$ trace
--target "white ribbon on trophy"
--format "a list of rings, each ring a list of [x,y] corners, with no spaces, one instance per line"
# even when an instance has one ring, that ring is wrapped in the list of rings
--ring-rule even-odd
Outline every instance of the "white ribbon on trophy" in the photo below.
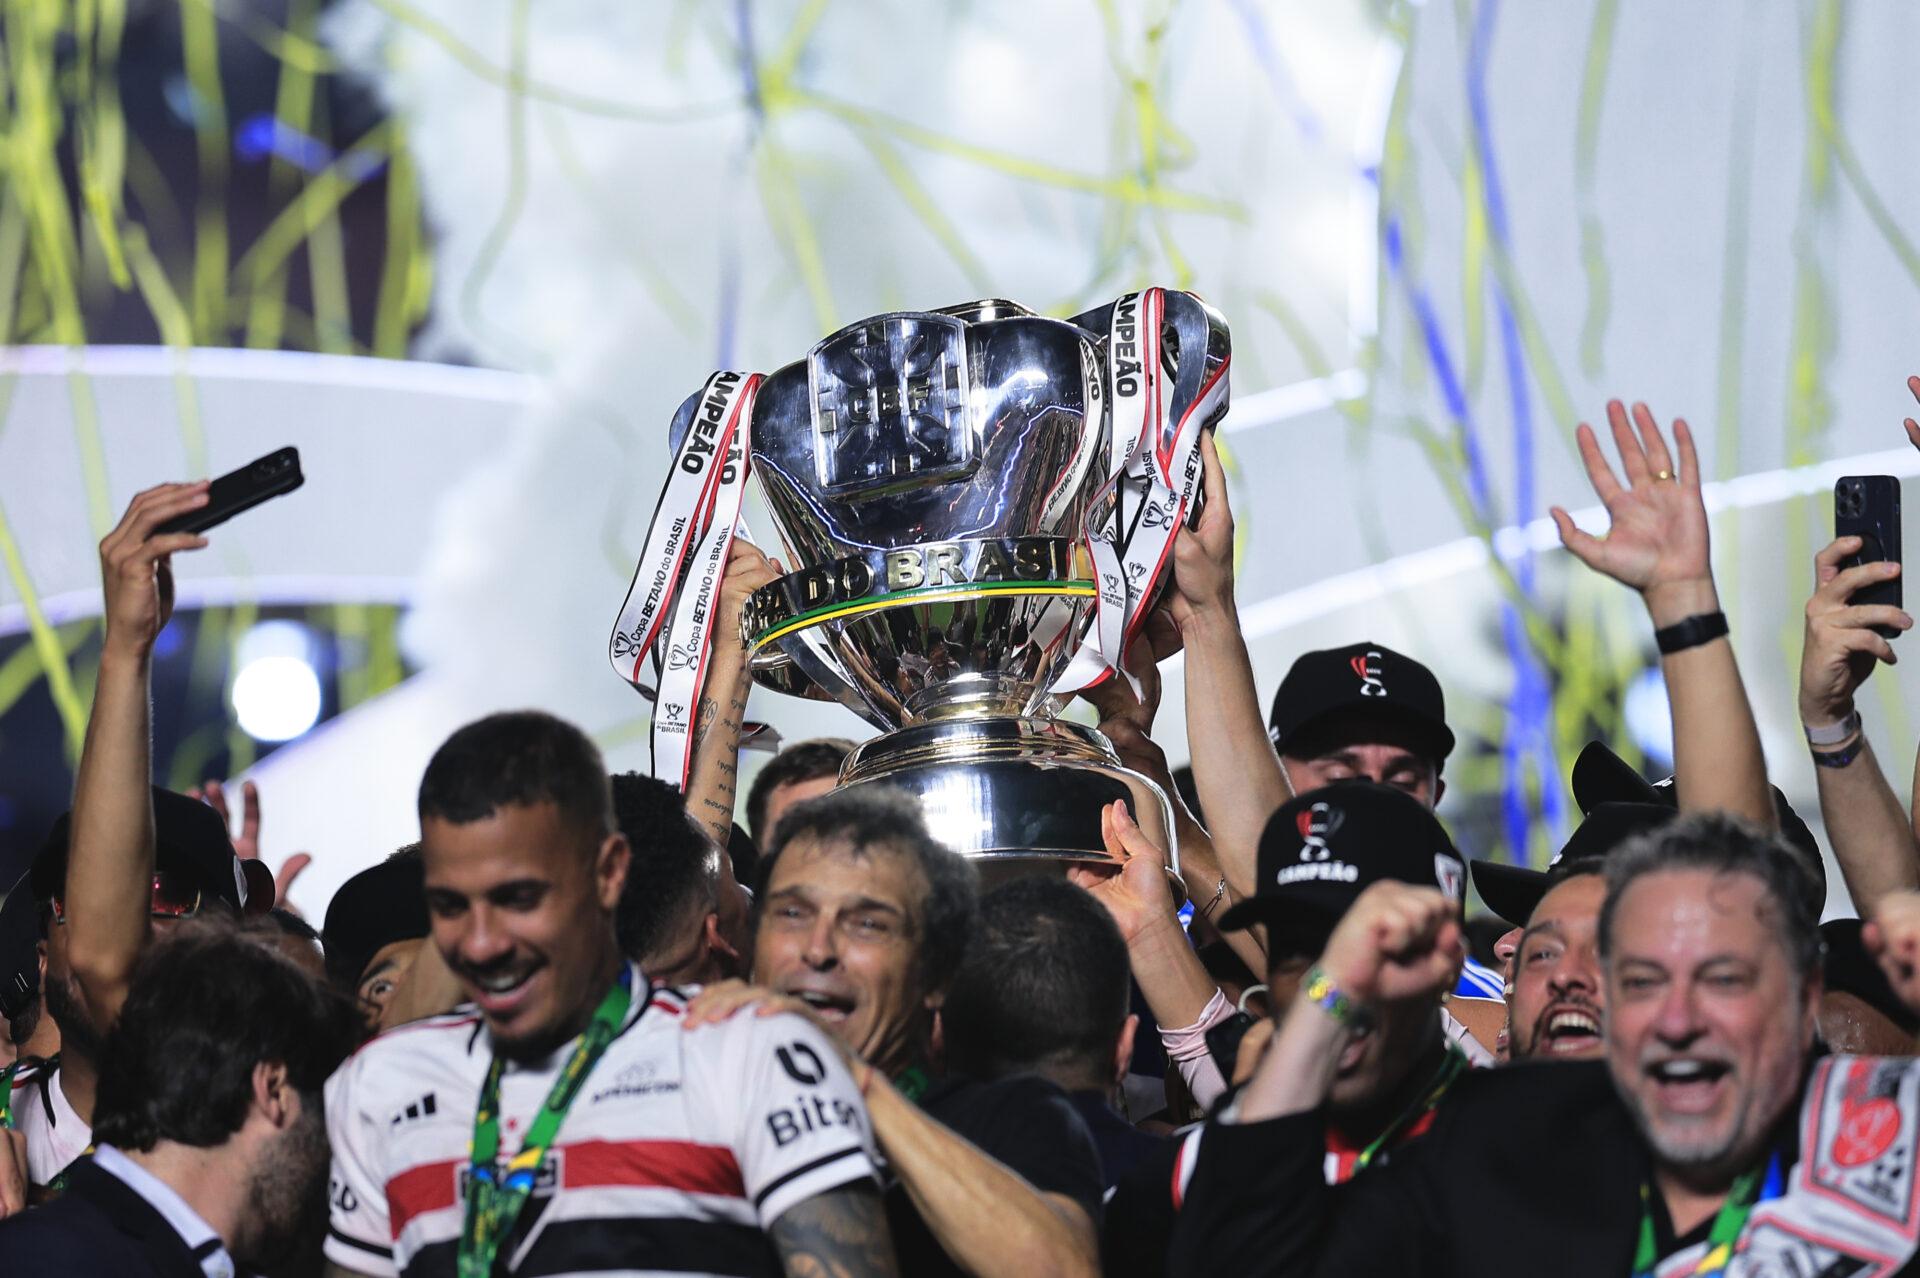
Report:
[[[694,721],[712,653],[714,609],[734,538],[744,534],[740,522],[749,468],[750,420],[761,375],[724,371],[713,374],[699,396],[693,419],[674,457],[670,476],[655,511],[629,591],[610,641],[609,657],[615,671],[655,704],[650,734],[654,775],[685,790],[692,762]]]
[[[1118,670],[1138,695],[1138,684],[1121,666],[1123,654],[1144,621],[1166,572],[1175,538],[1191,512],[1201,476],[1200,436],[1224,411],[1229,394],[1228,359],[1206,375],[1206,322],[1197,298],[1154,288],[1117,299],[1111,311],[1106,357],[1111,421],[1109,480],[1095,493],[1085,542],[1096,578],[1095,622],[1081,648],[1052,690],[1062,696],[1096,686]],[[1169,295],[1179,313],[1174,324],[1182,336],[1177,363],[1169,359],[1163,341]]]

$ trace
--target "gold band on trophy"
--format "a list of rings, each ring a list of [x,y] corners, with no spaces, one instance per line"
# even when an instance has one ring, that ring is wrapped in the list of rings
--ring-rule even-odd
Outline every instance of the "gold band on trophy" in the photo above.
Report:
[[[1063,537],[1030,536],[955,540],[864,552],[791,573],[753,592],[743,612],[742,631],[752,651],[807,627],[909,604],[932,604],[990,598],[1050,595],[1077,598],[1092,597],[1097,591],[1084,547]]]

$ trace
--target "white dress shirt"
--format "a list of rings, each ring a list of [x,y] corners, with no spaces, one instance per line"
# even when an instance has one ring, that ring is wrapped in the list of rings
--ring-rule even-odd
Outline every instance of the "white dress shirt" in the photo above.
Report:
[[[207,1278],[236,1278],[236,1267],[222,1240],[209,1224],[170,1186],[111,1145],[103,1144],[94,1149],[93,1160],[97,1167],[117,1177],[137,1193],[165,1219],[195,1256]]]

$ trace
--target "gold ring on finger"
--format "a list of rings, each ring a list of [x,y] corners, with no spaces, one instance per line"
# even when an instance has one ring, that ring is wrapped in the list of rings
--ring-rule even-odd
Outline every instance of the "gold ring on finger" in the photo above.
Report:
[[[1654,478],[1658,481],[1666,481],[1675,479],[1674,473],[1669,470],[1663,469],[1656,472]]]

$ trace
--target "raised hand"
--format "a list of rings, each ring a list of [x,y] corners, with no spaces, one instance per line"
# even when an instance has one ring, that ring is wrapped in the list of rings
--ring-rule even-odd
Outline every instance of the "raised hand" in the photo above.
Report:
[[[1577,528],[1565,508],[1553,507],[1551,513],[1564,546],[1589,567],[1642,593],[1652,606],[1654,596],[1665,589],[1692,587],[1711,580],[1709,533],[1692,433],[1683,419],[1674,419],[1673,432],[1677,463],[1651,413],[1645,404],[1634,404],[1631,422],[1626,408],[1616,399],[1607,405],[1609,425],[1620,458],[1624,485],[1610,466],[1591,426],[1581,423],[1576,437],[1589,479],[1608,512],[1612,526],[1604,536],[1598,538]]]
[[[778,579],[783,573],[778,560],[770,559],[755,545],[743,537],[736,537],[731,545],[720,588],[719,630],[715,634],[715,644],[745,642],[740,634],[740,617],[748,599],[754,591]]]
[[[243,783],[241,831],[233,840],[235,854],[241,860],[261,860],[261,807],[257,786],[250,780]],[[296,852],[285,860],[274,874],[276,906],[300,913],[289,901],[288,895],[295,881],[314,859],[308,852]],[[231,817],[225,789],[219,780],[209,778],[201,786],[188,791],[188,795],[206,802],[219,816],[223,824],[231,831]]]
[[[158,526],[207,503],[208,481],[162,484],[137,494],[118,524],[99,545],[104,595],[105,643],[111,652],[144,658],[172,615],[174,592],[169,558],[174,553],[202,548],[208,544],[206,537],[190,533],[155,533]]]
[[[1851,605],[1852,594],[1871,584],[1898,576],[1902,566],[1896,562],[1871,562],[1842,570],[1841,562],[1861,549],[1862,538],[1850,536],[1837,539],[1815,555],[1816,587],[1805,608],[1805,625],[1799,688],[1799,707],[1803,723],[1818,728],[1841,722],[1852,712],[1854,694],[1879,662],[1893,664],[1898,660],[1888,640],[1870,628],[1878,624],[1910,629],[1914,619],[1902,609],[1887,605]]]
[[[1173,585],[1166,595],[1166,607],[1176,625],[1183,631],[1195,614],[1208,610],[1233,610],[1234,525],[1225,476],[1211,432],[1203,432],[1199,445],[1203,470],[1204,506],[1196,528],[1180,527],[1173,542]]]
[[[1437,995],[1456,981],[1466,950],[1456,904],[1439,890],[1384,879],[1369,886],[1353,904],[1332,933],[1319,964],[1342,993],[1363,1004],[1391,1003]]]
[[[799,998],[738,979],[727,979],[703,987],[689,1003],[681,1022],[684,1031],[726,1021],[740,1011],[750,1008],[757,1018],[789,1013],[802,1017],[823,1033],[855,1076],[855,1081],[864,1095],[873,1071],[852,1049],[835,1030],[824,1022],[811,1007]]]
[[[1088,892],[1111,913],[1124,938],[1130,943],[1152,924],[1174,918],[1175,906],[1167,866],[1167,853],[1145,834],[1129,814],[1123,801],[1118,800],[1101,809],[1101,829],[1107,851],[1121,861],[1119,869],[1081,864],[1069,865],[1068,880]]]
[[[1081,691],[1078,695],[1094,706],[1100,716],[1100,730],[1115,740],[1116,749],[1120,744],[1117,734],[1144,738],[1152,729],[1162,695],[1162,684],[1158,662],[1163,654],[1160,650],[1164,634],[1144,625],[1128,647],[1122,661],[1123,668],[1134,677],[1141,691],[1137,697],[1125,678],[1109,677],[1093,687]]]

